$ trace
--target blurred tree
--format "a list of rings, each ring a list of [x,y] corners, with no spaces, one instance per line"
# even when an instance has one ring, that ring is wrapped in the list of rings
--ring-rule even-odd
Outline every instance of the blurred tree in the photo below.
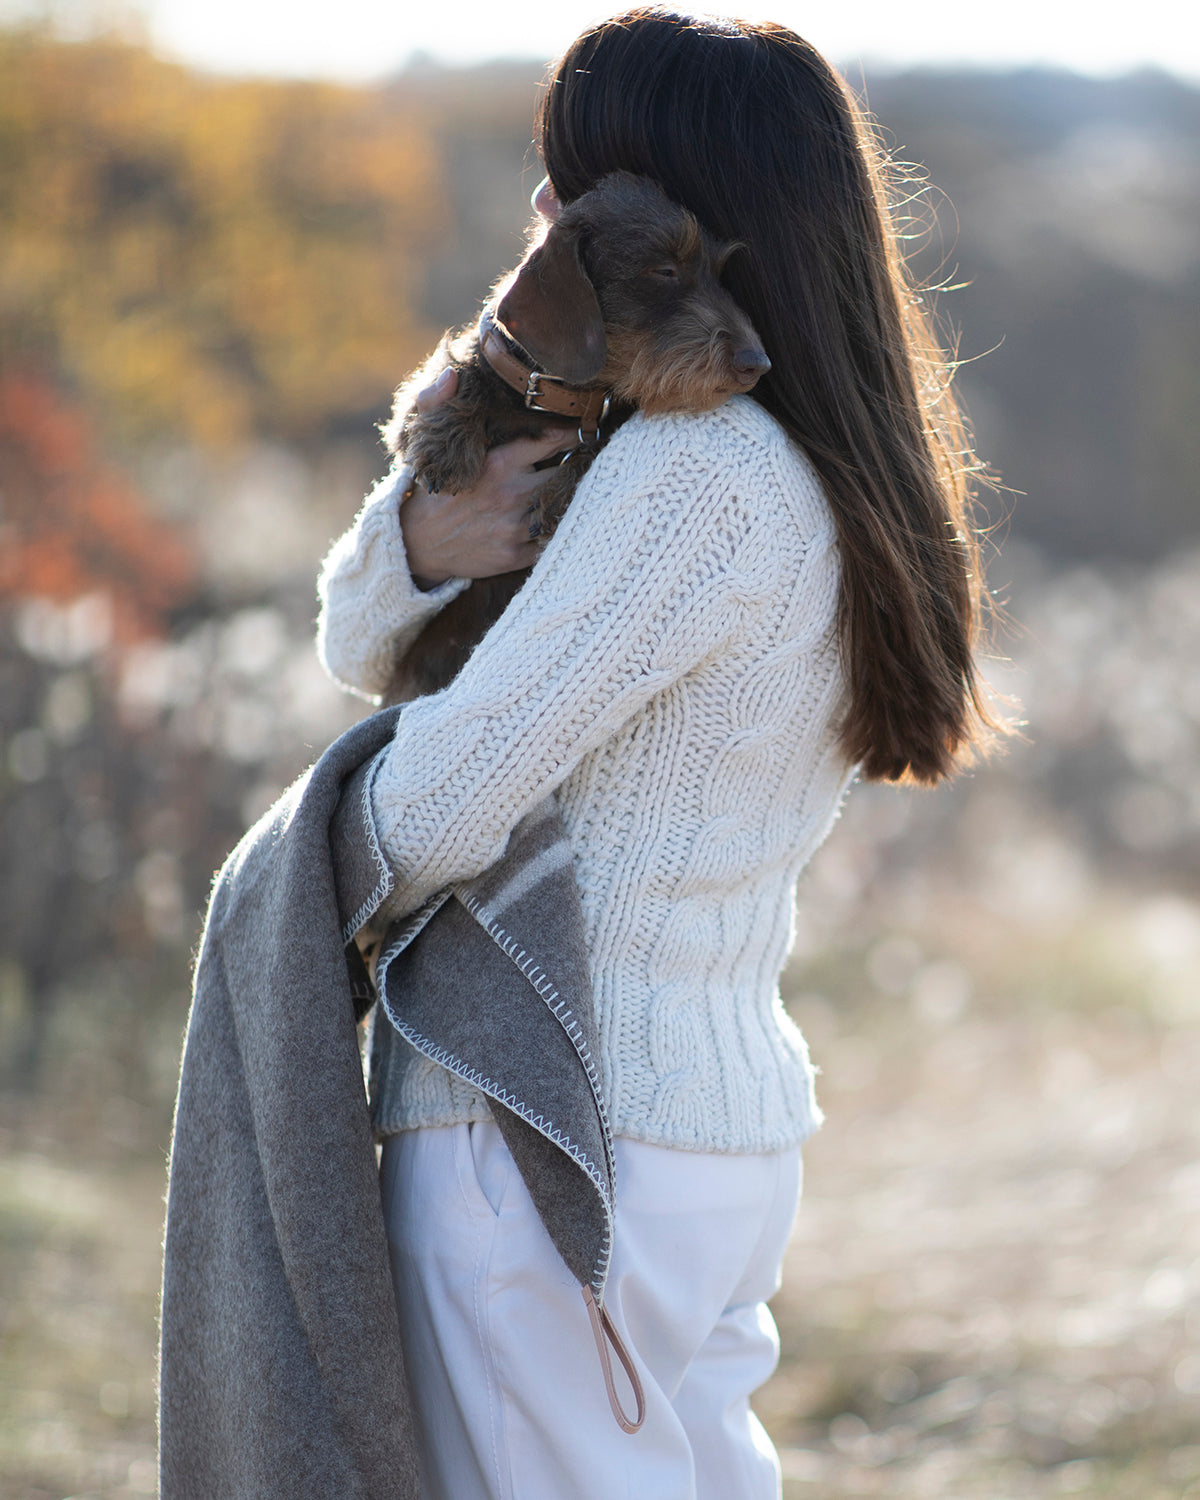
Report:
[[[432,143],[410,108],[383,92],[323,84],[214,81],[165,62],[138,46],[111,40],[65,43],[36,28],[0,33],[0,330],[7,361],[35,355],[54,363],[79,387],[110,433],[132,442],[164,434],[205,446],[232,444],[256,433],[313,441],[345,415],[371,408],[424,351],[431,335],[415,310],[414,285],[443,221]]]
[[[185,862],[201,862],[205,880],[238,826],[237,795],[220,795],[228,773],[206,747],[172,744],[158,724],[132,721],[120,708],[114,684],[126,650],[163,633],[175,611],[196,601],[197,581],[192,559],[174,533],[148,516],[133,489],[100,460],[84,418],[43,379],[0,377],[0,844],[7,855],[0,869],[0,955],[10,1033],[5,1057],[14,1080],[34,1084],[44,1060],[53,1007],[72,983],[88,991],[93,1004],[114,974],[127,1000],[144,993],[133,973],[154,951],[159,936],[178,946],[184,936]]]
[[[91,595],[122,640],[161,631],[167,614],[195,585],[193,561],[173,531],[148,517],[133,490],[101,461],[82,413],[68,405],[46,380],[27,374],[0,374],[0,602],[37,598],[67,605]]]

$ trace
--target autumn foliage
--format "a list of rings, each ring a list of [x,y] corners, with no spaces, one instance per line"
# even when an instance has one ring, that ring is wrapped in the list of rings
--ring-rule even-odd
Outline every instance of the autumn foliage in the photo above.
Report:
[[[131,43],[102,39],[69,44],[38,28],[0,32],[0,341],[7,366],[35,357],[83,392],[106,433],[131,444],[164,435],[210,449],[266,433],[290,442],[314,440],[369,409],[425,351],[431,334],[415,314],[424,262],[444,224],[432,143],[414,111],[385,89],[352,89],[324,83],[217,80],[187,71]]]
[[[82,411],[68,405],[46,380],[29,375],[0,374],[0,577],[0,602],[32,596],[64,603],[99,590],[110,596],[117,640],[159,633],[165,614],[187,596],[196,582],[191,556],[172,530],[150,516],[131,485],[103,462]]]
[[[119,468],[151,443],[220,454],[264,438],[313,451],[338,430],[365,434],[398,378],[426,353],[434,334],[417,315],[425,263],[445,221],[435,150],[416,109],[383,88],[212,79],[164,61],[138,44],[109,37],[70,43],[37,26],[0,31],[0,598],[40,596],[62,603],[99,589],[112,597],[118,639],[154,632],[196,582],[181,540],[148,512]]]

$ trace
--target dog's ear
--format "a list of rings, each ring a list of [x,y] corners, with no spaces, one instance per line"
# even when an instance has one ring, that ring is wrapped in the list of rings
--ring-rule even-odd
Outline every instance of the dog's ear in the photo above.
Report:
[[[577,227],[553,224],[543,241],[528,255],[499,303],[496,315],[541,369],[573,384],[583,384],[597,377],[608,355],[599,301],[580,261]]]

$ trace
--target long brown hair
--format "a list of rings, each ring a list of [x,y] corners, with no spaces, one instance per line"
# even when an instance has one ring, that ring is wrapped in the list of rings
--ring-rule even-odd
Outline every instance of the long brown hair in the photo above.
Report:
[[[538,142],[548,176],[563,202],[575,200],[609,172],[621,169],[653,178],[718,236],[747,246],[729,261],[724,280],[761,334],[773,367],[752,394],[808,454],[823,482],[838,529],[841,558],[840,639],[850,692],[840,742],[867,778],[933,783],[951,773],[997,727],[983,703],[974,658],[981,598],[978,546],[971,518],[971,479],[978,467],[948,382],[948,368],[903,263],[888,204],[886,154],[845,84],[814,48],[785,26],[693,17],[649,6],[628,11],[583,34],[556,65],[539,111]]]

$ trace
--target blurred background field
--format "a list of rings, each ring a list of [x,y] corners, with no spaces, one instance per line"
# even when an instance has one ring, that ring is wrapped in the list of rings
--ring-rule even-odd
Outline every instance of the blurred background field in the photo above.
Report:
[[[1022,705],[1024,739],[937,795],[860,787],[803,885],[785,994],[821,1065],[828,1124],[806,1151],[806,1195],[777,1312],[785,1355],[759,1406],[783,1453],[786,1500],[876,1495],[1001,1500],[1069,1494],[1139,1500],[1200,1496],[1200,672],[1200,335],[1200,90],[1159,71],[1100,80],[1058,71],[873,73],[867,98],[909,176],[914,254],[941,294],[980,448],[1008,486],[986,499],[994,529],[988,577],[1007,613],[989,675]],[[536,168],[528,136],[540,66],[510,62],[456,70],[419,62],[380,85],[224,79],[190,70],[119,36],[71,42],[31,24],[0,31],[0,873],[0,1494],[20,1500],[153,1494],[153,1377],[161,1196],[191,957],[210,876],[249,820],[361,709],[323,680],[312,651],[315,565],[384,464],[373,434],[393,385],[519,255]]]

